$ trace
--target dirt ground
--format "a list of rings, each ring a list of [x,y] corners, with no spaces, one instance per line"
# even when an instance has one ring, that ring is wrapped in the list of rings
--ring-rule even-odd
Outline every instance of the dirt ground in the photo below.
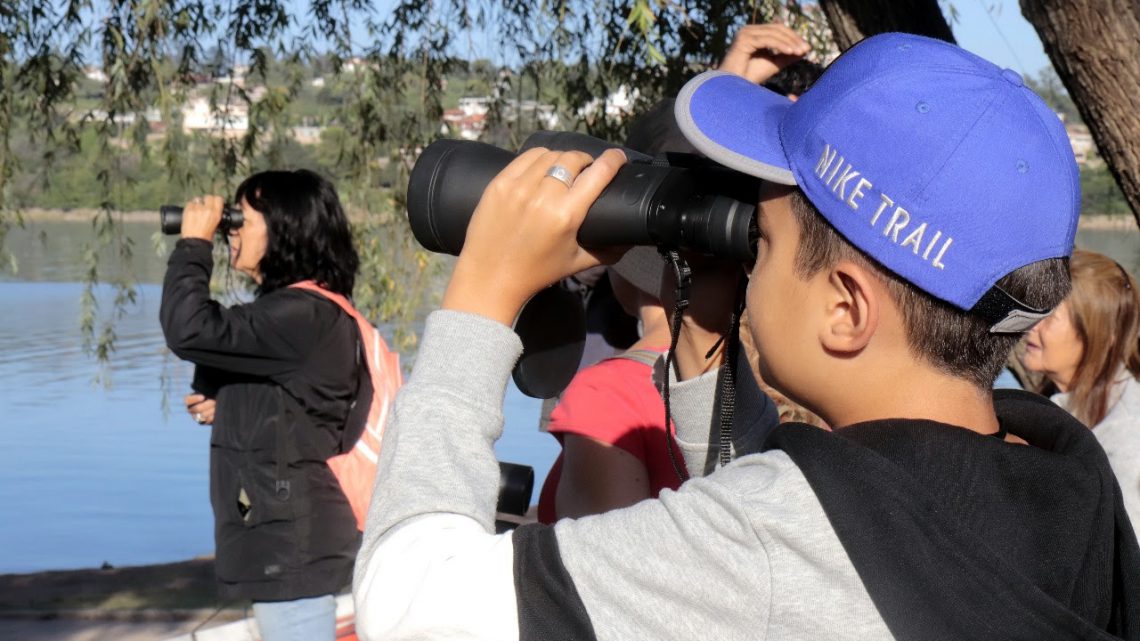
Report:
[[[15,641],[89,641],[113,639],[117,641],[159,641],[192,632],[200,627],[208,628],[247,616],[246,603],[222,604],[217,597],[212,558],[202,558],[183,562],[148,566],[0,575],[0,639]]]
[[[66,613],[95,610],[107,613],[110,618],[133,619],[152,617],[154,611],[191,610],[245,609],[245,603],[223,604],[218,600],[212,558],[199,558],[181,562],[146,566],[42,572],[30,574],[0,574],[0,617],[11,618],[22,612],[33,616],[37,613]]]
[[[157,641],[191,633],[200,625],[201,621],[138,622],[112,621],[98,621],[75,619],[0,619],[0,639],[11,641]],[[207,626],[219,624],[213,620]]]

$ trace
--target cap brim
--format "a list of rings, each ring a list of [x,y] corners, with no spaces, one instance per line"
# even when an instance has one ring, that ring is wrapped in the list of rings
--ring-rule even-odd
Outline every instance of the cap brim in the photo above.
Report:
[[[796,184],[781,143],[779,133],[780,124],[793,102],[787,98],[736,75],[717,71],[708,71],[695,77],[684,86],[676,101],[675,114],[678,126],[691,144],[709,158],[727,167],[771,182],[787,185]]]

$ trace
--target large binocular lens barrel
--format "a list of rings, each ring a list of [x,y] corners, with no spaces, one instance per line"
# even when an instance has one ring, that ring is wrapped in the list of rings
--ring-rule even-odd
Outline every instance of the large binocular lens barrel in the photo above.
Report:
[[[175,235],[180,233],[183,211],[183,207],[174,205],[162,205],[159,210],[161,230],[164,234]],[[223,209],[222,218],[217,231],[224,233],[241,227],[243,223],[243,214],[240,208],[227,206]]]
[[[632,157],[590,208],[577,236],[580,245],[590,248],[629,245],[655,245],[690,250],[727,259],[752,260],[756,238],[753,201],[757,190],[738,200],[736,190],[717,188],[726,181],[727,170],[690,168],[648,162],[642,154],[626,154]],[[467,225],[487,185],[516,155],[490,145],[471,141],[441,140],[427,146],[411,173],[408,195],[409,222],[418,241],[430,251],[458,254],[464,243]],[[559,146],[580,149],[595,156],[610,144],[578,134],[555,134],[540,132],[537,145],[528,140],[527,146]],[[583,138],[595,144],[583,144]]]

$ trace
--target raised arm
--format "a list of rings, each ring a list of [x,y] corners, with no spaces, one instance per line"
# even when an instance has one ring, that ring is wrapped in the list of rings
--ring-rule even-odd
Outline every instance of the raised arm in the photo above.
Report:
[[[250,304],[226,308],[211,299],[209,285],[213,266],[212,247],[214,232],[221,218],[223,202],[219,196],[192,200],[184,209],[182,238],[177,242],[169,259],[164,281],[160,311],[160,320],[168,347],[182,359],[235,373],[268,376],[283,374],[297,368],[301,357],[296,346],[311,343],[303,334],[312,331],[314,306],[305,304],[305,294],[300,292],[279,292]]]
[[[794,31],[786,26],[778,23],[746,25],[738,31],[728,52],[718,68],[723,71],[741,76],[756,84],[762,84],[774,76],[785,67],[806,55],[810,50],[810,46]]]

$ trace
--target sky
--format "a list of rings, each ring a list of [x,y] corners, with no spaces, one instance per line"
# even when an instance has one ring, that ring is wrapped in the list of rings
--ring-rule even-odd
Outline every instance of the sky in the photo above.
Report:
[[[950,6],[957,12],[958,19],[951,26],[959,45],[1002,67],[1014,69],[1024,75],[1035,76],[1042,69],[1050,65],[1036,32],[1022,16],[1017,0],[938,0],[945,16],[950,20]],[[464,43],[456,53],[464,58],[487,57],[494,59],[499,57],[487,43],[488,36],[475,34],[470,38],[460,40]],[[308,0],[291,0],[295,15],[304,16],[309,4]],[[376,0],[374,5],[380,16],[395,4],[394,0]]]
[[[1035,77],[1039,71],[1051,65],[1036,32],[1021,14],[1017,0],[939,0],[947,20],[951,21],[951,5],[957,13],[957,20],[950,23],[951,27],[960,46],[1004,68],[1010,68],[1024,75]],[[474,49],[479,49],[477,39],[472,44]]]
[[[1036,32],[1021,14],[1017,0],[939,0],[944,14],[949,22],[951,5],[957,13],[957,20],[951,23],[951,27],[960,46],[1004,68],[1010,68],[1025,75],[1034,76],[1042,69],[1051,65]]]
[[[1002,67],[1013,69],[1027,76],[1035,76],[1050,63],[1032,26],[1022,17],[1017,0],[938,0],[944,14],[950,22],[951,6],[957,14],[957,20],[950,23],[959,45]],[[493,59],[501,59],[501,49],[488,43],[492,38],[485,34],[476,33],[458,38],[456,55],[467,58],[486,57]],[[298,22],[305,22],[311,0],[287,0],[287,7]],[[377,17],[384,19],[397,0],[374,0]],[[366,48],[367,35],[361,27],[353,29],[353,39],[362,50]],[[94,49],[88,59],[98,60],[98,52]],[[295,22],[293,28],[298,29]]]
[[[953,0],[940,3],[949,20],[947,6],[952,4],[958,13],[958,21],[951,26],[959,45],[1002,67],[1014,69],[1024,75],[1035,76],[1041,69],[1051,66],[1039,38],[1031,25],[1022,16],[1016,0]]]

